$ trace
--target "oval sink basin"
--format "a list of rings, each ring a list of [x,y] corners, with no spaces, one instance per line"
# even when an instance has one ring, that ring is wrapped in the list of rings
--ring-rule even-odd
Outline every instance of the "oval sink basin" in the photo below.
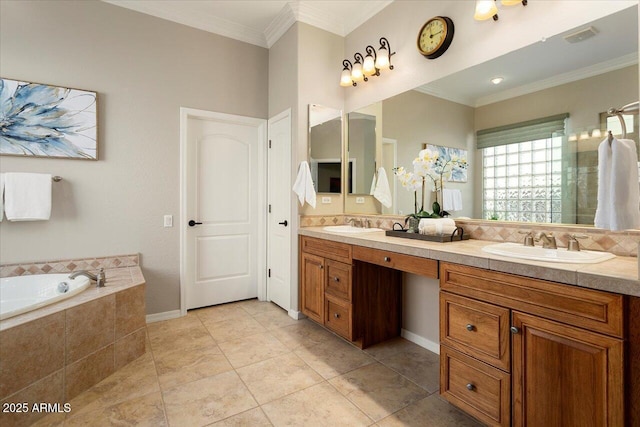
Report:
[[[351,234],[365,233],[379,231],[383,231],[382,229],[376,228],[368,228],[354,227],[350,225],[340,225],[336,226],[326,226],[322,229],[325,231],[340,233]]]
[[[519,243],[502,243],[482,247],[484,252],[507,257],[560,263],[597,263],[611,259],[616,256],[607,252],[600,252],[583,250],[579,251],[569,251],[565,248],[553,249],[545,249],[541,247],[535,247],[525,246]]]

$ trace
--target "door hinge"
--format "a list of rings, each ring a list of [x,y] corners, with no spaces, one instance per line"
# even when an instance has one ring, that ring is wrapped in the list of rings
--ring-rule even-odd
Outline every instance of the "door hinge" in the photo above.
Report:
[[[268,213],[271,213],[271,204],[269,204],[268,207]]]
[[[269,145],[268,148],[271,148],[272,142],[270,139],[268,142]]]
[[[271,269],[268,269],[268,276],[270,279],[271,275]]]

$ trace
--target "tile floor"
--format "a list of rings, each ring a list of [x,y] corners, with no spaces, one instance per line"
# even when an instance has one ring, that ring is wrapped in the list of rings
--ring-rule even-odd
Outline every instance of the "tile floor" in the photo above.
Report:
[[[105,426],[116,425],[167,426],[405,426],[480,426],[477,422],[438,397],[439,360],[437,355],[401,338],[378,345],[362,351],[308,320],[294,321],[280,308],[270,303],[249,300],[191,311],[186,317],[147,325],[147,353],[72,400],[70,414],[53,414],[35,424],[41,426]]]

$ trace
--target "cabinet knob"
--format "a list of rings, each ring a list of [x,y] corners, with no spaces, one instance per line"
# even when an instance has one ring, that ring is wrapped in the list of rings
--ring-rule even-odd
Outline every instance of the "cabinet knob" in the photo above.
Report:
[[[391,258],[387,256],[385,256],[384,259],[385,262],[390,262],[391,260]]]
[[[476,387],[474,384],[470,383],[469,382],[466,386],[466,387],[469,391],[473,391],[477,388]]]
[[[471,324],[467,324],[466,327],[467,330],[471,332],[474,331],[475,327],[475,326]]]
[[[321,264],[319,264],[319,268],[322,269],[325,267]]]
[[[339,277],[335,277],[332,279],[336,282],[339,282]]]
[[[520,331],[520,329],[514,326],[512,326],[511,325],[510,330],[513,334],[518,334]]]
[[[334,317],[337,319],[341,318],[340,317],[340,314],[338,313],[334,313]]]

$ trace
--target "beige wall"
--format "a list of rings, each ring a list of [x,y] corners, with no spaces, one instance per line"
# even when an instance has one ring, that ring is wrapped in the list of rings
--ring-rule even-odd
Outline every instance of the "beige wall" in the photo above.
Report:
[[[1,1],[0,6],[0,73],[2,77],[98,91],[100,159],[96,162],[55,159],[0,157],[1,172],[16,171],[49,173],[62,176],[64,181],[54,184],[52,218],[47,222],[0,223],[0,263],[39,260],[95,257],[139,252],[147,283],[146,300],[148,314],[179,309],[179,229],[187,219],[179,218],[179,108],[188,107],[267,119],[268,53],[266,49],[222,37],[97,1],[19,1]],[[174,228],[162,228],[165,213],[174,216]]]

